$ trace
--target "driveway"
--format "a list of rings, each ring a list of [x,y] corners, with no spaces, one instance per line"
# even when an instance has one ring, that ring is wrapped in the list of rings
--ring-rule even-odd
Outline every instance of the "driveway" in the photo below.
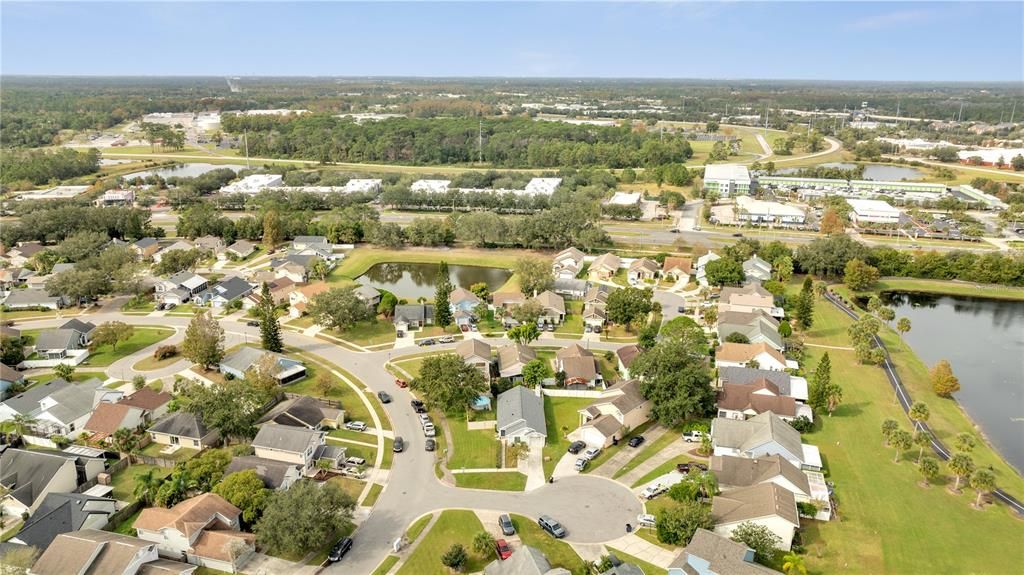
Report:
[[[625,445],[614,455],[589,474],[603,477],[610,478],[621,468],[637,455],[639,449],[643,449],[643,446],[635,449]],[[643,433],[647,444],[649,444],[664,435],[668,430],[664,426],[657,425]]]

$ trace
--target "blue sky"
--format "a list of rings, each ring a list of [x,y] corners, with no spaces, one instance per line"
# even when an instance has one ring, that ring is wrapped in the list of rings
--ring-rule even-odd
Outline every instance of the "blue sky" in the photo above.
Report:
[[[1017,2],[989,3],[874,2],[852,3],[448,3],[176,2],[154,3],[25,3],[4,1],[0,6],[0,73],[9,74],[97,75],[241,75],[642,77],[647,78],[746,78],[854,80],[1023,81],[1022,39],[1024,4]]]

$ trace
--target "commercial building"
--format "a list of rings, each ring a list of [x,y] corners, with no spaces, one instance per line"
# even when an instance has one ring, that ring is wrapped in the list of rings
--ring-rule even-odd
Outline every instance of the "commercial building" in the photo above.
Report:
[[[800,177],[771,176],[757,176],[758,186],[767,186],[780,188],[797,189],[803,188],[810,189],[827,189],[844,190],[848,188],[848,181],[840,179],[808,178]]]
[[[605,202],[607,205],[628,206],[638,206],[643,195],[639,192],[615,192],[611,198]]]
[[[1014,157],[1020,155],[1024,156],[1024,148],[1017,148],[1013,149],[1005,148],[984,148],[986,149],[966,150],[962,150],[958,152],[958,156],[961,162],[992,166],[999,165],[1009,165]]]
[[[749,194],[756,184],[752,180],[747,167],[739,164],[710,164],[705,166],[704,179],[704,191],[709,192],[716,192],[720,197]]]
[[[735,199],[739,211],[738,216],[739,221],[749,221],[753,223],[769,223],[802,224],[806,221],[806,216],[804,211],[796,206],[769,201],[758,200],[749,196],[740,196]]]
[[[1004,210],[1009,206],[999,198],[966,184],[959,186],[958,190],[961,195],[966,196],[972,201],[980,204],[987,209],[991,209]]]
[[[361,179],[355,178],[349,180],[341,190],[344,193],[372,193],[377,192],[381,189],[382,179]]]
[[[45,200],[68,199],[73,198],[83,193],[88,190],[91,186],[74,186],[69,185],[65,186],[57,186],[42,190],[31,191],[23,193],[17,196],[17,200]]]
[[[865,223],[885,224],[894,225],[899,223],[901,214],[900,210],[881,200],[857,199],[848,199],[847,202],[851,207],[850,218],[854,223],[859,225]]]
[[[221,188],[220,192],[226,194],[233,194],[238,193],[254,195],[262,191],[266,188],[281,187],[283,184],[283,179],[281,175],[273,174],[253,174]]]
[[[561,184],[562,178],[532,178],[527,184],[524,191],[528,195],[551,195]]]
[[[449,189],[451,182],[450,180],[444,180],[424,179],[413,182],[410,187],[410,192],[437,193],[446,193]]]
[[[874,192],[878,193],[891,192],[924,192],[936,194],[946,194],[948,190],[945,184],[908,181],[887,181],[865,180],[849,180],[849,186],[852,191]]]

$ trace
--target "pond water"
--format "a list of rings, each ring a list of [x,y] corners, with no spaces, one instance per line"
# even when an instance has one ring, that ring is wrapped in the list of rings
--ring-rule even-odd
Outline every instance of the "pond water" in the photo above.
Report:
[[[398,297],[413,300],[422,297],[433,300],[435,293],[436,281],[439,265],[427,263],[381,263],[373,266],[364,274],[357,278],[358,283],[389,291]],[[455,265],[449,264],[449,276],[453,286],[467,288],[477,283],[486,283],[490,291],[495,291],[508,281],[512,274],[509,270],[490,267]]]
[[[137,172],[123,176],[127,179],[138,178],[144,178],[153,175],[158,175],[164,178],[175,177],[196,177],[216,169],[227,168],[231,169],[236,172],[247,167],[243,165],[229,164],[189,163],[165,168],[156,169]]]
[[[923,178],[925,174],[915,168],[902,166],[897,166],[869,164],[865,166],[863,179],[886,181],[917,180]],[[833,162],[829,163],[820,164],[821,167],[842,169],[847,170],[856,168],[857,164],[846,162]],[[786,168],[776,171],[781,175],[796,173],[801,168]]]
[[[961,383],[961,391],[953,395],[1003,457],[1019,471],[1024,469],[1024,347],[1024,302],[895,292],[883,294],[883,301],[895,308],[897,316],[911,319],[912,329],[903,338],[929,367],[943,359],[948,360]],[[914,398],[930,403],[940,398]]]

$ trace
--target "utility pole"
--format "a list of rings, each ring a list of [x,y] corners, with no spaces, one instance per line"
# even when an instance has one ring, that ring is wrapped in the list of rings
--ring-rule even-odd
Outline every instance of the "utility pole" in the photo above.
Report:
[[[962,117],[964,105],[964,102],[961,102],[960,111],[959,109],[958,118],[957,122],[962,122]]]
[[[1014,120],[1016,106],[1016,102],[1014,102],[1009,122],[1012,124]]]
[[[482,118],[479,122],[478,137],[478,162],[482,165]]]
[[[246,162],[247,169],[251,168],[250,163],[248,147],[247,140],[247,130],[243,130],[243,136],[244,144],[245,148]]]

